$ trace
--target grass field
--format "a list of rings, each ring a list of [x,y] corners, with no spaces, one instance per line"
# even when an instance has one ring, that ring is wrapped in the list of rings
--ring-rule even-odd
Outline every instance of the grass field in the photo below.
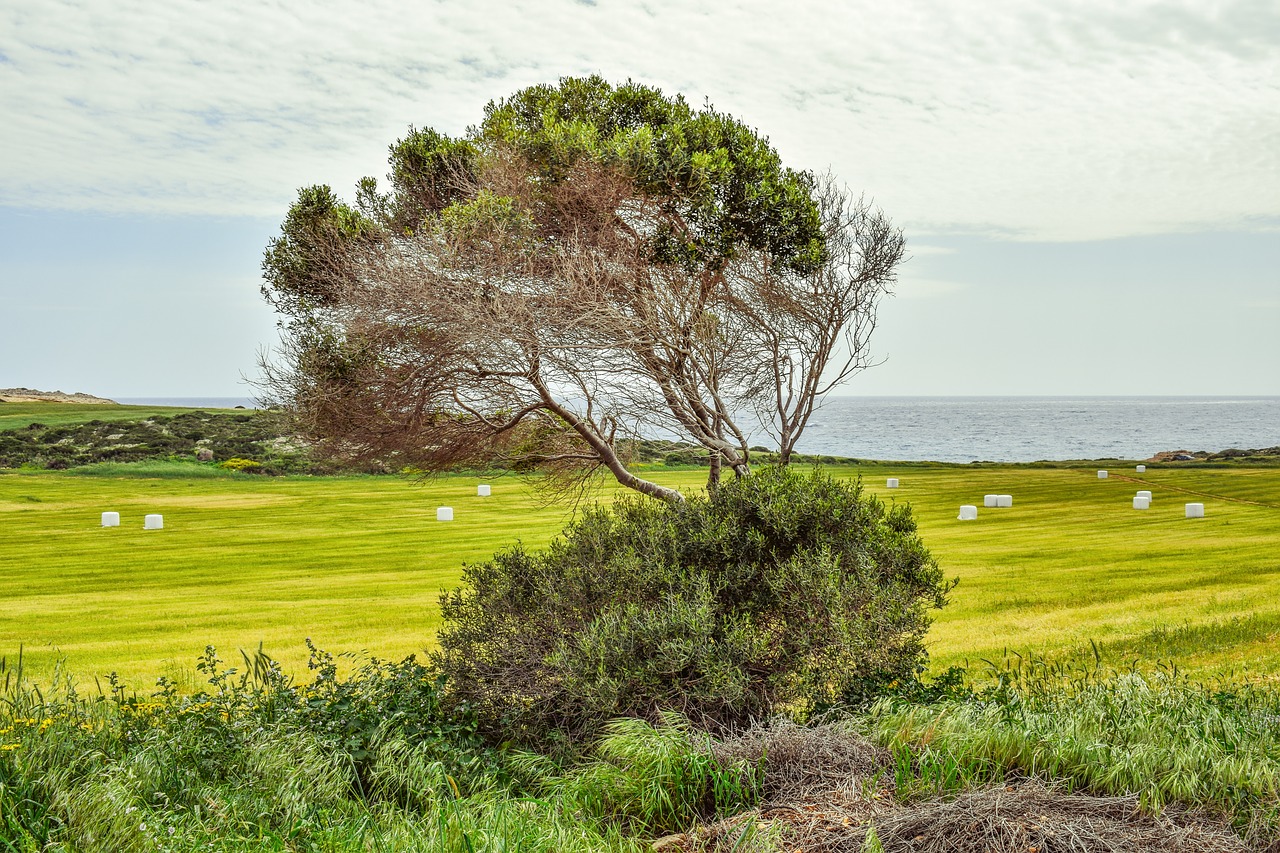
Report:
[[[518,540],[533,548],[545,544],[569,518],[566,506],[542,506],[527,485],[513,478],[493,480],[493,497],[477,498],[474,477],[417,483],[394,478],[189,477],[182,466],[100,467],[96,474],[17,471],[0,474],[0,653],[12,659],[22,644],[29,671],[46,676],[58,656],[82,680],[114,670],[141,689],[163,673],[192,686],[192,665],[205,644],[214,644],[225,657],[259,644],[292,669],[304,666],[306,636],[332,652],[365,650],[382,657],[402,657],[432,643],[439,589],[457,584],[461,566]],[[1093,468],[1059,469],[879,465],[830,469],[840,476],[864,475],[869,491],[914,505],[924,539],[947,572],[962,581],[930,634],[934,667],[998,656],[1006,649],[1063,655],[1088,655],[1094,639],[1111,662],[1175,658],[1181,667],[1208,674],[1233,672],[1273,678],[1280,669],[1280,469],[1156,470],[1098,480]],[[653,479],[695,490],[703,479],[700,471],[658,470]],[[1129,500],[1138,487],[1154,491],[1152,510],[1132,511]],[[1012,493],[1012,509],[982,509],[983,494]],[[1207,518],[1185,520],[1182,505],[1190,499],[1205,502]],[[121,512],[122,528],[101,529],[98,518],[104,509]],[[143,514],[163,513],[164,531],[142,531]],[[961,502],[980,506],[977,522],[955,520]],[[456,522],[435,522],[438,505],[454,506]],[[884,488],[887,475],[901,478],[896,492]]]

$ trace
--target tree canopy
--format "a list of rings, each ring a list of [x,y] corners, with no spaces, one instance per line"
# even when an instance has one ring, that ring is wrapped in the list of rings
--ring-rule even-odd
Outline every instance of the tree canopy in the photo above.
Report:
[[[714,479],[722,464],[742,476],[750,472],[749,436],[757,417],[788,458],[818,400],[835,384],[866,365],[878,298],[890,290],[905,241],[881,213],[828,179],[785,167],[766,138],[731,116],[634,83],[616,86],[594,76],[532,87],[486,106],[483,121],[458,138],[415,127],[390,147],[388,187],[368,177],[359,182],[354,205],[343,202],[326,186],[303,188],[264,257],[264,294],[282,315],[285,362],[268,366],[269,381],[322,449],[342,458],[392,461],[430,472],[461,464],[499,464],[578,477],[604,465],[623,485],[672,501],[681,495],[636,476],[628,469],[627,441],[647,432],[677,435],[705,447]]]

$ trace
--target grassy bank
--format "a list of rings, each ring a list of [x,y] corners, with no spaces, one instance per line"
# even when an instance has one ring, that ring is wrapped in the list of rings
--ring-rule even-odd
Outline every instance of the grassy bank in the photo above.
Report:
[[[1028,850],[1126,850],[1231,853],[1275,850],[1280,811],[1275,748],[1280,694],[1247,688],[1205,689],[1178,679],[1077,672],[1050,679],[1035,667],[981,688],[915,703],[885,698],[866,711],[840,714],[810,728],[780,719],[718,738],[698,731],[677,715],[615,721],[592,748],[559,758],[498,748],[478,737],[470,717],[441,705],[429,674],[410,664],[372,666],[343,679],[321,666],[307,683],[292,684],[260,657],[239,678],[206,656],[204,691],[191,697],[163,691],[140,702],[119,691],[84,697],[3,686],[0,705],[0,846],[11,851],[353,851],[494,851],[715,851],[806,853],[1024,853]]]
[[[0,403],[0,431],[20,429],[32,423],[40,423],[50,426],[71,426],[95,420],[116,422],[141,420],[154,417],[167,417],[189,411],[226,412],[235,411],[227,409],[203,409],[179,407],[111,404],[87,404],[38,401],[34,402]]]
[[[495,480],[493,497],[477,498],[474,478],[448,478],[421,484],[395,478],[269,478],[241,475],[197,478],[179,465],[106,466],[97,472],[12,472],[0,474],[0,653],[12,657],[23,644],[31,671],[47,673],[59,654],[82,677],[117,670],[139,684],[165,673],[190,681],[190,661],[209,643],[226,651],[263,645],[295,671],[305,663],[304,636],[327,648],[399,657],[431,644],[439,589],[456,584],[460,568],[518,540],[536,548],[551,539],[569,517],[567,507],[543,505],[535,492],[514,478]],[[1090,639],[1113,661],[1175,657],[1181,666],[1206,673],[1242,671],[1269,677],[1280,671],[1280,553],[1280,469],[1162,470],[1099,481],[1091,469],[865,466],[834,469],[840,476],[863,476],[870,491],[914,506],[924,538],[949,575],[962,580],[930,634],[935,667],[1001,655],[1005,648],[1059,655],[1091,655]],[[977,522],[957,522],[957,507],[996,492],[1014,495],[1012,509],[981,509]],[[700,487],[701,471],[654,469],[653,478],[684,488]],[[1144,512],[1129,508],[1137,487],[1154,491],[1154,508]],[[1187,521],[1181,510],[1188,499],[1206,503],[1207,518]],[[154,512],[165,516],[164,531],[142,531],[142,516]],[[122,513],[121,529],[99,528],[104,509]],[[437,505],[454,506],[457,520],[445,525],[434,520]],[[897,491],[884,488],[888,475],[901,478]]]

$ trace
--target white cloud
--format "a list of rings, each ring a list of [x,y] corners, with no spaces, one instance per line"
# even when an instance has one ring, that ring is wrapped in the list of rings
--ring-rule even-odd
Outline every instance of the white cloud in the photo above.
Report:
[[[942,279],[919,278],[912,276],[904,276],[894,288],[894,297],[900,299],[926,299],[959,292],[966,289],[968,285],[954,281]]]
[[[941,246],[926,244],[910,243],[908,254],[912,257],[947,255],[954,254],[956,250],[952,247]]]
[[[4,116],[0,203],[20,207],[280,215],[299,185],[327,181],[345,193],[358,176],[385,172],[385,147],[413,123],[456,133],[480,119],[483,104],[525,85],[597,71],[614,80],[630,77],[684,93],[697,105],[705,97],[769,134],[790,163],[834,170],[914,231],[958,229],[1042,239],[1080,239],[1274,222],[1280,215],[1280,13],[1274,2],[1015,3],[782,4],[747,0],[704,7],[665,0],[616,7],[607,3],[391,2],[84,2],[45,0],[0,10],[0,103]]]

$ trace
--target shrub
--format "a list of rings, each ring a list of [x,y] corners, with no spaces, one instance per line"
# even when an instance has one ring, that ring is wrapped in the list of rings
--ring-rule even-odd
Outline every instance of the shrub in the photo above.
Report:
[[[362,779],[371,772],[380,743],[395,741],[410,745],[419,757],[437,765],[457,782],[496,772],[492,757],[477,734],[475,719],[465,707],[446,709],[440,702],[440,677],[411,656],[397,663],[371,658],[361,663],[349,677],[339,678],[336,663],[331,655],[306,641],[311,653],[308,667],[315,673],[312,683],[304,688],[295,723],[312,734],[329,749],[349,755]]]
[[[878,686],[914,678],[923,669],[929,608],[943,606],[949,586],[920,540],[908,506],[886,506],[855,484],[841,483],[818,471],[807,477],[780,469],[725,483],[710,496],[675,506],[641,498],[623,499],[611,509],[590,510],[543,553],[533,554],[515,546],[485,564],[464,567],[464,586],[441,596],[443,624],[435,659],[454,698],[469,703],[485,729],[531,743],[588,739],[610,718],[628,716],[657,720],[664,709],[677,710],[701,725],[720,730],[781,709],[802,714],[833,703],[851,692],[875,692]]]
[[[218,465],[220,468],[248,473],[258,473],[262,471],[264,466],[260,462],[250,459],[236,457],[226,460]]]

